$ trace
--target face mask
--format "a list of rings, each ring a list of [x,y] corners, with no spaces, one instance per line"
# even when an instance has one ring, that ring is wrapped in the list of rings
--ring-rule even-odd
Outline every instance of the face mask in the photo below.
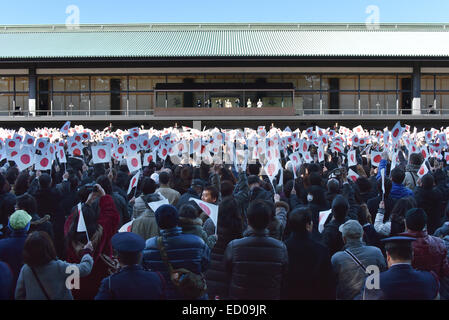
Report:
[[[307,196],[307,200],[308,202],[312,202],[313,200],[313,195],[309,194]]]

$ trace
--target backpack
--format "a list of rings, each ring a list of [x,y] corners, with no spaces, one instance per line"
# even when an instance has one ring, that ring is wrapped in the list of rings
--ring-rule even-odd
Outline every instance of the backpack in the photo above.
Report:
[[[158,237],[157,242],[158,248],[161,254],[162,260],[169,270],[170,278],[172,282],[184,299],[191,300],[197,299],[204,295],[207,290],[207,286],[206,281],[203,274],[199,275],[189,270],[184,268],[174,269],[172,265],[168,259],[167,253],[163,244],[162,237]]]

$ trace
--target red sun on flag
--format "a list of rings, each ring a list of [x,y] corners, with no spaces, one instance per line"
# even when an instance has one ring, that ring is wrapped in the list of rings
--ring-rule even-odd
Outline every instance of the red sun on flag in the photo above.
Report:
[[[393,137],[395,137],[396,138],[399,134],[399,130],[400,129],[396,128],[393,133]]]
[[[156,140],[154,143],[155,146],[158,146],[159,144],[159,140]]]
[[[14,141],[10,141],[8,144],[8,145],[10,148],[14,148],[16,144]]]
[[[20,157],[20,161],[24,164],[26,164],[30,163],[31,159],[29,155],[27,154],[25,154]]]
[[[135,158],[134,157],[131,161],[131,165],[134,167],[137,167],[138,165],[138,160]]]
[[[420,176],[421,175],[424,175],[425,170],[424,169],[422,166],[419,171]]]
[[[133,151],[137,149],[137,146],[135,144],[131,144],[130,147],[132,151],[133,149]]]
[[[104,159],[106,156],[106,151],[103,149],[99,149],[97,153],[97,154],[100,159]]]
[[[78,156],[82,155],[81,154],[81,150],[78,148],[77,148],[73,150],[73,155]]]
[[[119,154],[123,154],[124,152],[124,148],[123,147],[119,147],[117,151],[118,151]]]
[[[79,142],[81,139],[81,137],[80,136],[77,136],[76,135],[75,140]]]
[[[151,154],[150,157],[149,155],[147,159],[149,164],[151,161],[152,163],[153,157]]]
[[[11,157],[15,157],[18,153],[15,151],[14,150],[11,154]]]
[[[30,137],[27,141],[27,144],[32,144],[33,142],[33,141]]]
[[[49,160],[47,158],[43,158],[42,160],[41,158],[40,165],[43,167],[47,167],[49,163]]]
[[[162,155],[165,157],[167,154],[167,149],[164,148],[162,151]]]
[[[380,163],[381,159],[382,159],[380,155],[376,155],[373,160],[375,163]]]
[[[269,176],[273,176],[275,168],[275,165],[272,163],[268,165],[267,172]]]
[[[211,212],[209,208],[204,204],[203,203],[199,203],[200,208],[209,216],[210,216]]]

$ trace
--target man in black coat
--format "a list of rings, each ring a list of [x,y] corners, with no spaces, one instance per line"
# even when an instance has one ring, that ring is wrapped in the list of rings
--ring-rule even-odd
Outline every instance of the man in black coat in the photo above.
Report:
[[[418,208],[422,208],[428,215],[428,219],[427,230],[429,234],[433,234],[437,228],[441,227],[443,220],[442,222],[444,207],[442,206],[443,200],[443,196],[438,188],[434,188],[434,180],[433,175],[429,173],[421,178],[421,184],[418,180],[418,186],[415,188],[414,193]]]
[[[337,195],[334,199],[332,206],[332,220],[324,226],[322,237],[322,242],[328,249],[331,256],[342,249],[344,245],[339,227],[348,220],[349,220],[348,216],[349,204],[347,200],[341,195]]]
[[[55,216],[59,214],[60,208],[60,202],[62,195],[56,188],[52,187],[52,179],[50,175],[46,173],[42,173],[42,174],[38,171],[35,178],[30,185],[28,193],[34,196],[37,203],[37,214],[41,217],[46,216],[44,215],[49,214],[53,221]]]
[[[297,208],[290,213],[289,224],[292,232],[289,238],[285,241],[288,252],[289,263],[287,276],[282,294],[282,299],[303,300],[325,300],[327,299],[334,300],[336,295],[336,286],[334,274],[332,268],[330,256],[326,247],[311,239],[310,235],[313,227],[312,214],[309,208]]]
[[[176,206],[177,209],[179,210],[184,204],[188,203],[190,198],[200,199],[203,191],[204,186],[204,182],[200,179],[194,179],[192,182],[191,186],[186,193],[182,194]]]
[[[7,187],[9,191],[8,183],[4,176],[0,173],[0,224],[2,224],[4,229],[7,226],[9,217],[15,210],[16,197],[8,191],[5,190]]]
[[[242,239],[237,239],[230,242],[227,247],[225,252],[223,261],[227,272],[231,280],[230,283],[229,298],[241,300],[277,300],[281,298],[281,289],[283,286],[287,272],[288,262],[288,253],[284,243],[268,236],[267,227],[270,221],[271,215],[270,209],[266,204],[264,200],[256,200],[249,205],[248,212],[248,218],[249,226],[253,231],[250,235]]]

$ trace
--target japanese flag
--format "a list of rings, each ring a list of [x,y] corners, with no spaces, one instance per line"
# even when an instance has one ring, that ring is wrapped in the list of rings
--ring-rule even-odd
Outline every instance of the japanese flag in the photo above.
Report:
[[[161,141],[157,136],[153,136],[150,140],[150,142],[149,140],[151,150],[155,150],[159,149],[161,145]]]
[[[68,121],[61,127],[60,132],[66,135],[68,135],[71,124],[71,123],[72,122]]]
[[[357,182],[356,181],[359,177],[359,175],[351,169],[350,168],[348,172],[348,176],[353,182]]]
[[[141,169],[142,165],[141,164],[141,158],[140,154],[134,154],[127,157],[127,165],[130,172],[134,172]]]
[[[372,166],[378,167],[382,159],[382,154],[381,152],[371,151],[371,162]]]
[[[117,145],[114,151],[114,152],[120,159],[124,157],[125,153],[126,149],[125,151],[125,146],[123,145]]]
[[[158,152],[158,156],[163,160],[165,160],[167,158],[169,150],[166,146],[164,146],[160,148]]]
[[[313,161],[312,156],[311,158],[310,152],[306,152],[304,153],[303,154],[303,158],[306,163],[312,163]]]
[[[394,142],[398,141],[401,137],[402,133],[404,129],[405,128],[402,128],[400,123],[399,120],[393,128],[391,132],[391,136]]]
[[[20,149],[20,142],[16,141],[18,140],[10,139],[6,139],[5,142],[5,146],[7,150],[8,151],[10,152],[14,150],[17,151]]]
[[[428,173],[429,170],[428,169],[425,163],[425,161],[424,161],[417,173],[417,176],[418,174],[419,178],[421,178]]]
[[[217,226],[218,215],[218,206],[213,204],[211,204],[195,198],[190,198],[189,201],[195,201],[202,211],[207,214],[214,224],[216,226]],[[217,232],[217,227],[216,227],[214,232]]]
[[[320,211],[319,214],[319,221],[318,230],[321,234],[324,230],[324,225],[330,215],[332,211],[332,209],[330,209],[326,211]]]
[[[423,146],[421,149],[421,153],[425,161],[428,160],[429,156],[429,152],[427,146]]]
[[[37,150],[41,151],[43,154],[46,151],[49,143],[49,140],[46,138],[41,138],[37,139],[35,146]]]
[[[83,145],[80,143],[72,143],[69,148],[69,153],[73,156],[82,156]]]
[[[357,164],[356,154],[356,150],[352,150],[348,152],[348,165],[349,167],[354,166],[358,165]]]
[[[28,147],[24,147],[17,153],[13,159],[13,160],[16,164],[17,165],[19,170],[22,171],[28,168],[34,164],[34,157],[35,155],[32,148]]]
[[[325,160],[323,147],[321,146],[319,146],[317,153],[318,151],[318,160],[319,162],[323,162]]]
[[[268,161],[265,166],[264,169],[266,174],[273,185],[274,186],[273,180],[278,173],[280,169],[280,165],[278,160],[276,159],[277,160]]]
[[[92,159],[94,164],[101,163],[109,163],[111,159],[111,150],[108,143],[105,145],[93,146],[91,147],[92,155]]]
[[[88,131],[84,132],[80,134],[81,136],[84,141],[87,140],[91,140],[91,136],[90,132],[86,132]]]
[[[120,233],[125,232],[131,232],[132,228],[132,224],[134,220],[133,218],[133,220],[125,224],[120,228],[118,232]]]
[[[199,155],[201,154],[202,147],[202,143],[201,138],[196,139],[192,140],[192,153]]]
[[[67,160],[65,152],[63,147],[57,147],[56,152],[56,156],[59,161],[59,163],[67,163]]]
[[[149,165],[151,162],[156,163],[156,157],[157,153],[158,152],[154,151],[150,153],[146,153],[144,156],[144,161],[143,165],[144,167],[149,166]]]
[[[127,141],[126,140],[125,144],[127,155],[132,155],[137,153],[140,149],[139,143],[137,139],[131,139]]]
[[[128,130],[129,134],[130,135],[134,138],[137,138],[139,136],[140,128],[136,127],[134,128],[132,128]]]
[[[140,171],[138,171],[133,177],[130,182],[129,185],[127,194],[131,194],[129,193],[131,192],[133,188],[137,187],[139,180],[140,175]]]
[[[44,154],[46,155],[36,155],[35,162],[35,170],[40,170],[42,171],[51,170],[52,164],[52,160],[50,155]]]
[[[27,133],[24,139],[23,144],[25,146],[33,147],[35,142],[35,138],[32,136],[28,134]]]

